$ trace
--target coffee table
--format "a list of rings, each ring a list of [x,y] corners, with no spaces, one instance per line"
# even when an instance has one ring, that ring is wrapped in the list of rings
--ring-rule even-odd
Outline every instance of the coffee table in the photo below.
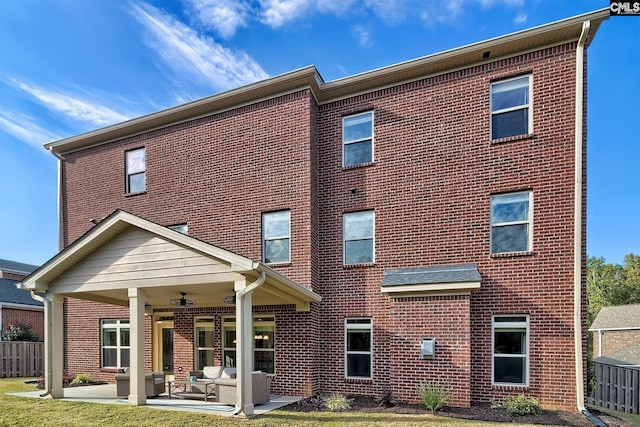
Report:
[[[168,388],[168,396],[170,400],[172,397],[172,392],[174,392],[180,388],[183,390],[174,394],[174,396],[184,398],[200,398],[204,397],[204,401],[207,402],[209,397],[215,397],[215,385],[213,380],[200,380],[196,382],[188,380],[171,380],[167,382]],[[204,387],[204,393],[199,392],[187,391],[187,386],[190,386],[195,385]]]

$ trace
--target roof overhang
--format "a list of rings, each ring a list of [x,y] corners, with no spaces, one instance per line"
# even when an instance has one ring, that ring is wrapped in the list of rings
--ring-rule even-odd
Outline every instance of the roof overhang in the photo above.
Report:
[[[189,299],[195,300],[198,306],[225,306],[224,297],[235,295],[235,282],[244,280],[248,283],[257,279],[261,273],[265,273],[265,283],[253,292],[253,305],[295,304],[298,311],[308,311],[311,303],[320,301],[321,297],[309,288],[298,284],[263,264],[224,249],[217,247],[118,209],[23,280],[19,287],[23,289],[124,306],[129,305],[128,288],[144,289],[145,300],[151,308],[170,307],[169,300],[180,296],[180,292],[186,292]]]
[[[214,95],[86,133],[45,144],[45,148],[59,156],[69,153],[189,120],[210,115],[304,89],[309,89],[319,104],[326,103],[374,90],[444,73],[482,63],[576,40],[580,37],[583,22],[591,21],[591,29],[587,46],[595,35],[600,24],[610,16],[607,8],[563,20],[416,59],[325,83],[315,67],[310,66]]]
[[[381,283],[381,292],[386,293],[393,297],[418,296],[428,296],[446,294],[470,294],[472,290],[480,288],[481,282],[481,276],[475,264],[467,265],[439,266],[385,270]]]

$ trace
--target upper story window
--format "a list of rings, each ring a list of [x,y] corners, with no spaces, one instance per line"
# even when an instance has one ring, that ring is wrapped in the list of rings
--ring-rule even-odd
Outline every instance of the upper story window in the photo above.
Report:
[[[183,234],[188,235],[188,225],[186,224],[178,224],[174,225],[168,226],[168,228],[174,231],[176,231]]]
[[[372,322],[370,318],[349,318],[345,320],[345,376],[348,378],[372,378],[372,367],[373,337]]]
[[[527,315],[517,315],[515,316],[494,316],[492,320],[492,345],[493,349],[492,366],[492,384],[498,384],[521,385],[525,386],[528,384],[529,356],[529,320]]]
[[[373,162],[373,112],[368,112],[345,117],[343,119],[343,165],[344,167]]]
[[[146,148],[137,148],[139,149],[130,150],[125,152],[126,164],[126,193],[137,193],[146,191]]]
[[[491,196],[491,253],[522,252],[530,251],[531,245],[531,224],[532,220],[531,209],[531,192],[516,193],[504,194]]]
[[[344,256],[343,261],[345,265],[355,264],[370,263],[374,262],[374,211],[361,211],[363,212],[348,213],[343,215],[343,250]]]
[[[264,213],[262,216],[263,252],[263,261],[266,263],[285,263],[290,262],[290,210]]]
[[[531,76],[520,77],[491,83],[491,139],[497,139],[520,135],[525,135],[531,133],[532,123],[531,100]]]

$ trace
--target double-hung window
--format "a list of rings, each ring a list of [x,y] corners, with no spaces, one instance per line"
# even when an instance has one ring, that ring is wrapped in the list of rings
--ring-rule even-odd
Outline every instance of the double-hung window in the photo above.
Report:
[[[344,265],[360,264],[365,263],[374,263],[374,211],[357,212],[344,214],[343,219],[343,259]]]
[[[273,316],[260,316],[253,319],[253,369],[262,371],[271,374],[275,373],[275,324]],[[223,365],[226,367],[236,367],[236,326],[234,318],[225,318],[223,321]]]
[[[139,149],[130,150],[125,152],[126,176],[126,193],[137,193],[146,191],[146,148],[137,148]]]
[[[345,321],[345,376],[348,378],[372,378],[372,365],[373,333],[372,322],[370,318],[347,318]]]
[[[210,317],[195,318],[195,341],[196,345],[195,351],[196,369],[200,370],[207,366],[214,366],[214,355],[215,351],[214,346],[214,319]]]
[[[525,135],[531,133],[532,123],[531,94],[531,76],[524,76],[516,78],[495,82],[491,84],[491,139],[497,139],[520,135]]]
[[[263,261],[268,264],[275,263],[285,263],[290,262],[290,210],[266,213],[262,214],[263,252]]]
[[[110,319],[101,321],[101,339],[102,361],[101,366],[104,368],[122,368],[130,366],[130,329],[129,320]]]
[[[343,166],[345,167],[373,162],[373,112],[361,113],[343,118]]]
[[[531,250],[531,225],[532,221],[531,196],[531,192],[522,192],[518,193],[503,194],[491,196],[491,253],[494,254],[510,252],[525,252]]]
[[[528,385],[529,355],[529,320],[527,315],[507,315],[505,316],[494,316],[492,320],[492,351],[493,355],[492,372],[492,383],[497,384],[522,385]]]

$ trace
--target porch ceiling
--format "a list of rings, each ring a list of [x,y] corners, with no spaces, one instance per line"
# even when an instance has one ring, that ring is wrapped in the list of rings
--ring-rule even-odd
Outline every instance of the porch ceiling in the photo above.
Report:
[[[264,284],[253,292],[253,305],[295,304],[298,310],[309,310],[309,303],[320,301],[320,296],[260,263],[190,237],[122,211],[116,211],[25,279],[20,286],[24,289],[43,291],[64,296],[124,306],[128,305],[128,288],[144,289],[144,301],[153,308],[172,307],[170,299],[180,298],[180,292],[185,292],[188,299],[196,301],[196,306],[224,306],[223,297],[234,295],[234,281],[245,279],[249,283],[257,278],[260,272],[264,272],[266,277]]]

